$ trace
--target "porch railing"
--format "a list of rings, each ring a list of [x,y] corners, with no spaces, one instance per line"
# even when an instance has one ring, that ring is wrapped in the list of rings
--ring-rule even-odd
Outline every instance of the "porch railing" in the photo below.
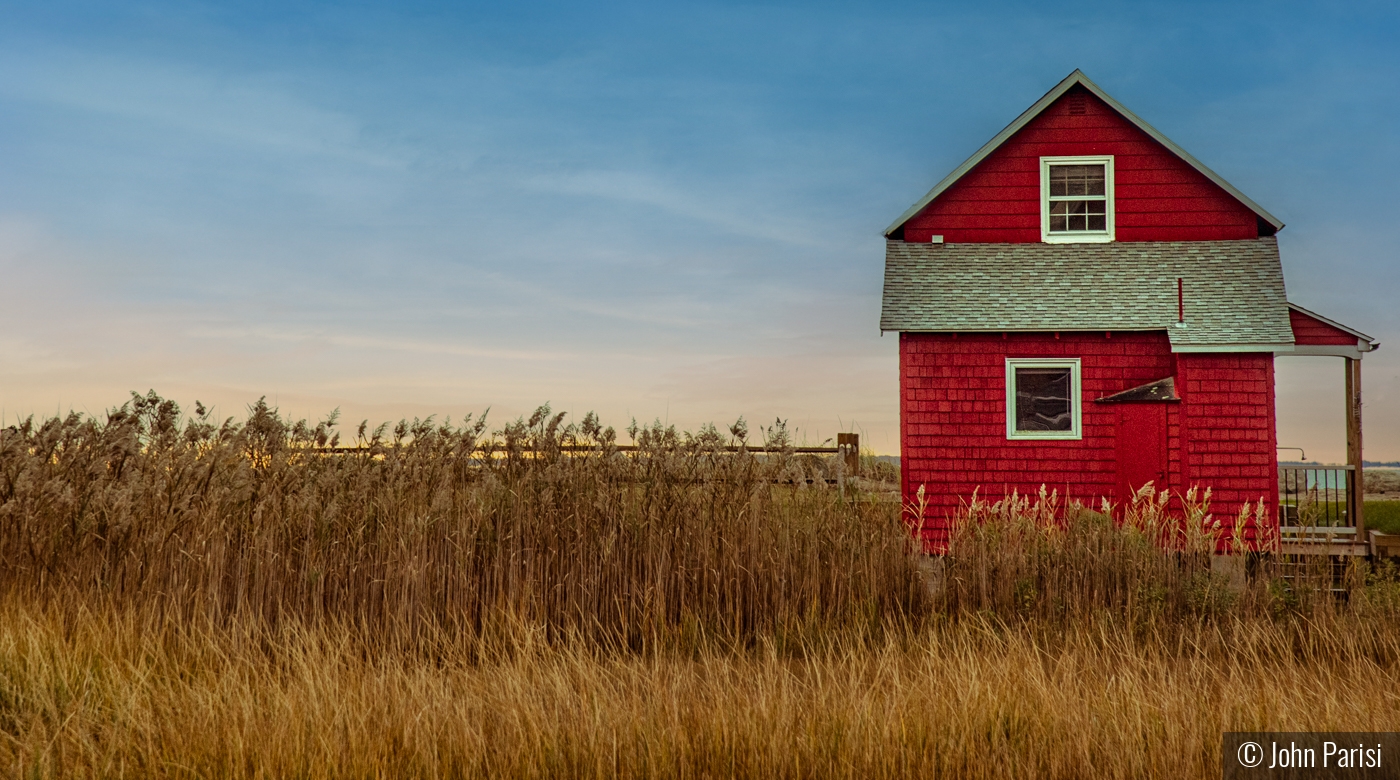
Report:
[[[1279,504],[1281,533],[1287,537],[1354,536],[1357,532],[1353,507],[1356,497],[1357,481],[1354,466],[1280,466],[1279,471],[1280,491]]]

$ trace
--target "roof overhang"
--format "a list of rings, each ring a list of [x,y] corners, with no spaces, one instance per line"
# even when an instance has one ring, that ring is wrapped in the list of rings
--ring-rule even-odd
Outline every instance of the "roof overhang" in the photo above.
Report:
[[[1015,333],[1160,331],[1167,336],[1174,351],[1271,352],[1291,349],[1294,340],[1276,237],[1262,239],[1185,242],[1121,242],[1083,245],[1030,243],[1000,244],[972,243],[939,244],[887,241],[880,324],[882,330],[916,333]]]
[[[1172,344],[1172,352],[1177,353],[1253,353],[1268,352],[1276,354],[1293,354],[1295,350],[1295,344],[1277,343],[1240,343],[1238,344]]]
[[[1348,345],[1298,345],[1292,354],[1305,355],[1328,355],[1360,358],[1360,353],[1375,351],[1381,344],[1368,335],[1291,302],[1287,305],[1289,309],[1321,322],[1357,338],[1357,343],[1354,349]]]
[[[1117,327],[1088,328],[1080,326],[1058,328],[1051,326],[1021,327],[1007,326],[1009,327],[977,328],[932,327],[928,328],[880,328],[881,333],[890,332],[925,334],[971,335],[1026,334],[1062,333],[1067,334],[1089,333],[1093,334],[1114,333],[1141,333],[1164,332],[1168,330],[1167,326]]]
[[[1076,69],[941,181],[885,230],[884,235],[888,238],[931,202],[955,183],[1075,85],[1081,85],[1148,135],[1253,211],[1259,218],[1273,227],[1275,231],[1283,228],[1284,224],[1213,171],[1106,93],[1078,69]]]
[[[1285,351],[1275,351],[1275,356],[1317,356],[1340,357],[1360,360],[1366,354],[1374,349],[1363,350],[1359,348],[1342,345],[1296,345]]]

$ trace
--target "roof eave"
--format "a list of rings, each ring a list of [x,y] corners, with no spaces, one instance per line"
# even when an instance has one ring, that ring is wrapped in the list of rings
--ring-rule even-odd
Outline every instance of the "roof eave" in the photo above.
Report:
[[[1184,343],[1178,342],[1173,342],[1171,348],[1172,353],[1258,353],[1263,352],[1284,353],[1294,351],[1295,345],[1290,342],[1255,341],[1251,342]]]
[[[1376,342],[1373,338],[1350,327],[1293,303],[1287,302],[1288,308],[1299,312],[1345,332],[1366,343],[1372,351],[1380,345]]]
[[[1067,91],[1084,76],[1080,70],[1076,69],[979,149],[970,157],[935,185],[922,199],[912,206],[887,228],[884,234],[887,238],[938,196],[967,173]]]
[[[1276,231],[1283,228],[1284,224],[1217,174],[1102,90],[1080,70],[1076,69],[936,185],[919,201],[905,212],[885,230],[884,235],[889,237],[926,206],[965,175],[1046,108],[1076,84],[1080,84],[1155,140],[1248,207],[1261,219],[1269,223]]]
[[[1010,333],[1024,334],[1061,333],[1144,333],[1170,330],[1168,325],[1152,326],[1104,327],[1089,327],[1078,324],[1067,326],[1039,326],[985,327],[937,327],[915,326],[893,327],[882,323],[881,328],[883,332],[892,332],[930,334],[961,334],[980,335]]]

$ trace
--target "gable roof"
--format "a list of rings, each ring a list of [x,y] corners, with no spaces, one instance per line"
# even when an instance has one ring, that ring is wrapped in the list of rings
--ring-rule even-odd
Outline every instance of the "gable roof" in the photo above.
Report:
[[[931,332],[1166,331],[1175,351],[1261,351],[1286,348],[1294,343],[1276,238],[1266,237],[1252,240],[1073,244],[940,244],[887,241],[884,289],[880,327],[882,331]],[[1184,323],[1178,323],[1178,278],[1183,283]]]
[[[1379,342],[1370,336],[1345,325],[1316,313],[1289,301],[1287,305],[1289,310],[1297,312],[1343,332],[1356,338],[1359,343],[1364,343],[1369,349],[1363,347],[1363,351],[1371,351],[1379,347]]]
[[[936,185],[886,229],[884,235],[888,238],[931,202],[954,184],[1063,95],[1076,85],[1082,86],[1138,128],[1250,209],[1277,231],[1285,225],[1213,171],[1106,93],[1077,68],[1069,75]]]

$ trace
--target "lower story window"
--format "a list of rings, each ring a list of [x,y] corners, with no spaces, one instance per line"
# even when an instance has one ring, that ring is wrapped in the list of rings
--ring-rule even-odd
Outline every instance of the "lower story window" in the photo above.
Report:
[[[1080,359],[1036,359],[1008,358],[1006,362],[1007,397],[1007,439],[1081,439]]]

